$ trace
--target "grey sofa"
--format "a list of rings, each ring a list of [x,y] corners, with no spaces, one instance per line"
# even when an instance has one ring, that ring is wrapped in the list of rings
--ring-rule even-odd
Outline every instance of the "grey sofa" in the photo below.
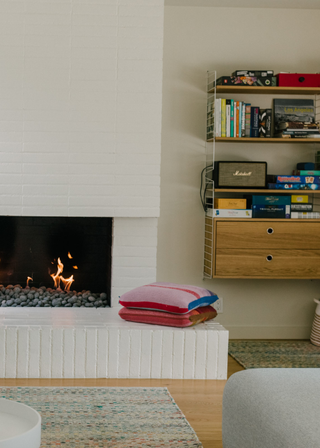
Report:
[[[268,368],[246,370],[236,373],[230,377],[225,386],[223,397],[223,411],[222,430],[223,448],[320,448],[320,369],[312,368],[289,368],[278,369]]]

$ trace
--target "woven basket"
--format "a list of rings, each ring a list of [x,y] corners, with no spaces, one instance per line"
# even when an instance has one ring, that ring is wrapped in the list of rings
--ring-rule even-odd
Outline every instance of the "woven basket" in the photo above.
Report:
[[[310,340],[313,345],[320,346],[320,302],[318,299],[314,299],[315,303],[317,303],[314,320],[313,322],[312,329],[311,333]]]

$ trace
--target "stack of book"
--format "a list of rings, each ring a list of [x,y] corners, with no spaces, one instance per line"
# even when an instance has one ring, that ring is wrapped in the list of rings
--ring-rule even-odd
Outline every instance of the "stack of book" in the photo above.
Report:
[[[272,114],[271,109],[260,110],[260,108],[252,106],[248,103],[231,99],[220,99],[216,99],[215,108],[215,137],[229,137],[233,138],[250,137],[256,138],[259,137],[271,137],[271,126]]]
[[[313,204],[309,203],[309,199],[308,195],[292,195],[291,198],[291,218],[294,219],[310,219],[319,218],[320,214],[316,212],[313,212]]]
[[[319,127],[319,123],[315,123],[314,101],[309,99],[274,99],[274,137],[279,138],[320,138]]]

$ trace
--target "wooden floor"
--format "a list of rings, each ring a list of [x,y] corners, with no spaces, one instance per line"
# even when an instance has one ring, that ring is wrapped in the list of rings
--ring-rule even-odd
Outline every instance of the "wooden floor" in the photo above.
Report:
[[[197,434],[202,443],[204,448],[222,448],[221,426],[222,418],[222,399],[223,391],[226,381],[220,380],[143,380],[111,379],[72,379],[68,380],[64,379],[49,380],[43,379],[0,379],[0,386],[75,386],[92,387],[96,386],[113,387],[167,387],[176,402]],[[228,378],[234,373],[244,369],[234,360],[229,355]]]

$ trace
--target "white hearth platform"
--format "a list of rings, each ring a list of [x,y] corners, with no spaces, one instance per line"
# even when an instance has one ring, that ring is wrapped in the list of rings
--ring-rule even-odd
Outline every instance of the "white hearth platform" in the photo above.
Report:
[[[227,379],[228,344],[229,332],[215,320],[189,328],[184,329],[127,322],[118,317],[118,307],[108,309],[24,308],[0,308],[0,378],[148,378],[181,379]]]

